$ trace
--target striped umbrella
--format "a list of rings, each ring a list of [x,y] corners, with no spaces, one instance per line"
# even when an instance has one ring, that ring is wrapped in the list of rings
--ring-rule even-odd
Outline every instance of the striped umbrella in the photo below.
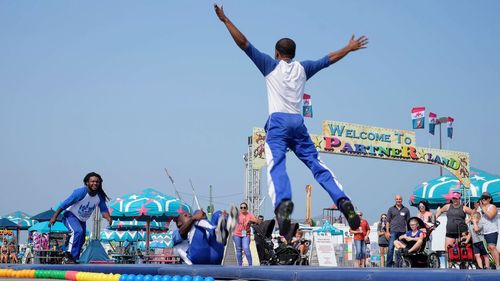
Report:
[[[433,179],[422,183],[415,188],[409,200],[411,205],[416,206],[421,200],[428,200],[430,208],[436,208],[449,202],[454,191],[459,191],[463,194],[463,190],[462,186],[456,177],[450,175]],[[495,205],[500,206],[500,177],[498,176],[473,167],[471,167],[470,178],[471,183],[470,188],[465,190],[467,196],[470,196],[471,200],[474,201],[478,199],[483,192],[487,191],[491,193]]]
[[[141,241],[145,240],[145,232],[143,231],[130,231],[110,230],[103,230],[100,234],[100,240],[103,241],[111,241],[122,242],[127,241],[132,242],[137,241]]]
[[[151,243],[150,247],[153,248],[172,248],[173,246],[172,236],[172,232],[168,232],[164,233],[159,233],[151,234]]]
[[[113,220],[111,225],[107,228],[109,229],[114,230],[141,230],[146,229],[146,224],[148,224],[144,221],[138,221],[134,219],[135,220]],[[168,227],[168,223],[164,222],[157,222],[156,220],[152,220],[150,224],[150,229],[158,230],[165,229]]]

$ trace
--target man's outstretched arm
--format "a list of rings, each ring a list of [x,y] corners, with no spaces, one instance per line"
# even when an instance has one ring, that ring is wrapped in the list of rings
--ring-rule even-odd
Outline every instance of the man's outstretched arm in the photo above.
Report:
[[[366,47],[368,43],[368,38],[364,36],[362,36],[356,39],[354,35],[353,34],[347,46],[337,51],[329,53],[328,58],[329,56],[330,64],[332,64],[338,61],[344,57],[349,53],[353,51],[357,51],[357,50],[366,48]]]
[[[223,9],[223,6],[218,7],[215,3],[214,6],[215,12],[219,19],[224,23],[235,42],[241,49],[246,49],[248,46],[248,41],[246,38],[239,30],[226,16]]]

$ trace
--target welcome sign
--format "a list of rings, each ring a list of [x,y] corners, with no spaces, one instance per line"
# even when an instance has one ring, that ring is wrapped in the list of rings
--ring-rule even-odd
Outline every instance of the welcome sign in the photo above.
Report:
[[[416,147],[415,132],[375,127],[343,122],[331,121],[323,121],[323,136],[311,135],[317,149],[321,152],[383,159],[423,163],[437,165],[449,170],[466,187],[470,187],[470,166],[468,153],[461,152],[420,147]]]

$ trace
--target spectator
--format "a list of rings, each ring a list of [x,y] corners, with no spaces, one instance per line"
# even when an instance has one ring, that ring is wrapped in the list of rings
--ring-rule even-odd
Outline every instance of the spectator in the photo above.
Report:
[[[410,212],[408,208],[402,205],[402,200],[403,200],[401,195],[395,195],[395,205],[389,208],[387,214],[387,223],[386,238],[389,242],[389,247],[387,255],[387,260],[386,267],[394,267],[394,262],[393,258],[394,256],[394,241],[398,239],[402,235],[406,233],[407,229],[407,223],[410,217]],[[399,266],[399,263],[396,264]]]
[[[418,212],[416,216],[416,217],[420,218],[429,228],[432,224],[432,217],[433,215],[429,208],[429,205],[427,201],[425,200],[423,200],[419,202],[418,207]]]
[[[264,216],[262,215],[260,215],[256,218],[259,220],[259,224],[264,222]]]
[[[498,238],[498,212],[496,206],[492,204],[493,200],[489,192],[482,192],[481,199],[480,208],[482,215],[482,222],[484,229],[484,237],[487,244],[488,249],[492,255],[495,261],[496,268],[500,270],[499,261],[499,255],[498,251],[496,247]]]
[[[366,267],[366,243],[369,238],[368,237],[370,232],[370,228],[368,223],[362,216],[362,212],[358,211],[357,214],[361,219],[360,226],[357,230],[350,229],[349,232],[354,234],[354,244],[356,251],[356,258],[358,267]]]
[[[385,267],[385,255],[387,251],[388,243],[389,242],[385,235],[385,234],[387,230],[387,216],[386,214],[382,214],[380,218],[379,222],[377,226],[378,242],[380,249],[380,265],[381,267]]]
[[[424,238],[427,237],[428,229],[429,229],[434,226],[433,221],[433,213],[430,211],[429,206],[427,200],[424,200],[420,201],[417,207],[418,207],[418,212],[416,216],[417,217],[421,219],[425,224],[425,225],[427,227],[419,229],[424,233]],[[430,247],[431,243],[431,236],[427,241],[427,246]]]
[[[32,247],[29,243],[26,247],[22,262],[24,264],[31,264],[33,262],[33,258]]]
[[[483,269],[483,268],[488,269],[489,267],[489,257],[485,247],[485,241],[483,233],[483,226],[481,222],[481,213],[475,211],[471,217],[471,221],[469,225],[469,232],[471,235],[473,246],[473,250],[478,268]],[[483,258],[484,260],[484,267],[483,264]]]
[[[460,228],[467,225],[465,223],[466,214],[472,215],[473,210],[466,206],[462,204],[460,200],[461,196],[460,192],[453,192],[452,194],[451,203],[446,204],[441,208],[436,211],[436,218],[438,218],[442,213],[446,212],[447,220],[446,230],[445,247],[446,250],[454,244],[460,237]],[[448,262],[450,268],[452,263]]]
[[[478,200],[474,202],[473,206],[473,210],[477,212],[481,212],[481,208],[480,210],[481,204],[481,198],[478,199]]]
[[[233,240],[235,244],[237,261],[238,265],[241,266],[243,261],[242,258],[242,251],[244,251],[247,261],[249,266],[252,266],[252,258],[250,250],[250,224],[253,223],[260,224],[260,222],[252,213],[248,212],[248,207],[247,203],[243,202],[240,205],[240,211],[236,226],[234,230],[233,236]]]
[[[409,253],[413,253],[418,251],[422,245],[424,236],[422,231],[419,228],[419,222],[415,219],[411,219],[409,223],[411,229],[404,234],[399,237],[398,240],[394,241],[395,248],[399,250],[403,250],[403,249]]]
[[[303,257],[304,257],[308,251],[308,245],[306,245],[303,235],[303,231],[299,229],[296,233],[291,242],[292,246],[298,250],[302,258]]]
[[[8,263],[8,253],[9,253],[7,241],[5,238],[3,241],[3,243],[0,248],[0,263]]]
[[[10,263],[18,263],[17,250],[17,246],[12,242],[10,242],[8,246],[9,252],[9,257]]]

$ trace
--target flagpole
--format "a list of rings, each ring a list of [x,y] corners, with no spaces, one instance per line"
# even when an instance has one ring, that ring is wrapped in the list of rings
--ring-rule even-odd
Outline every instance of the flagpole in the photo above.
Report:
[[[448,117],[441,117],[436,120],[436,124],[440,125],[439,126],[439,148],[441,151],[442,147],[442,139],[441,124],[448,121]],[[441,165],[440,167],[440,177],[444,176],[443,175],[443,171]]]

